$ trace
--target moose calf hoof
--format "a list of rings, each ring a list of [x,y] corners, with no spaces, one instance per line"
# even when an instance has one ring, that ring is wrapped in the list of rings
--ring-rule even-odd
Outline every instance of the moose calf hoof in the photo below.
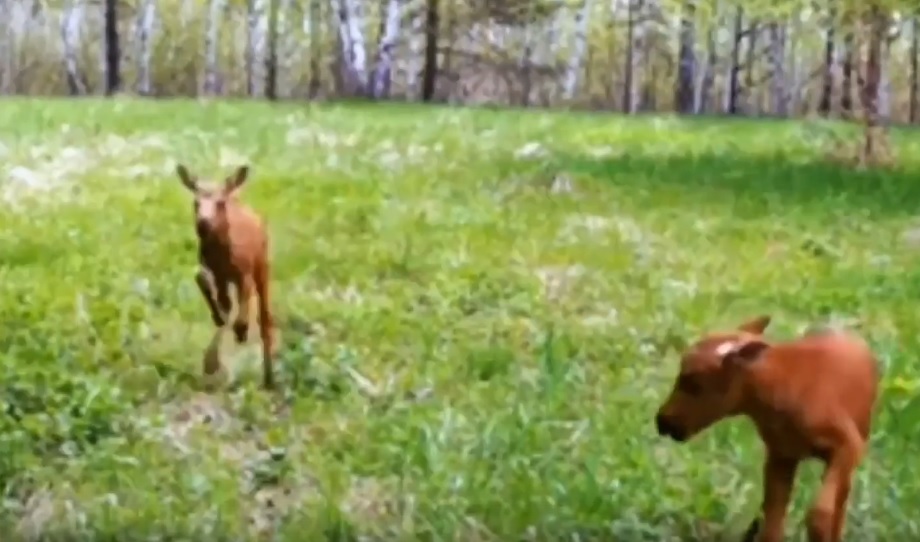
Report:
[[[220,328],[224,327],[227,324],[225,319],[222,315],[215,313],[211,314],[212,321],[215,327]]]
[[[758,536],[760,529],[760,518],[754,518],[746,530],[741,542],[757,542]]]
[[[233,325],[233,332],[237,343],[242,344],[246,342],[248,337],[249,328],[249,324],[245,322],[235,322]]]

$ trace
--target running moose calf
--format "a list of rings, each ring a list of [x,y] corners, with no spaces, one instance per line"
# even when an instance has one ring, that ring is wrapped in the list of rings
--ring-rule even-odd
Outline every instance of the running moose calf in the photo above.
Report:
[[[830,330],[806,334],[792,341],[771,344],[762,335],[771,317],[761,316],[729,332],[706,334],[682,354],[679,373],[673,389],[655,417],[658,433],[682,443],[724,418],[743,414],[752,420],[766,448],[764,471],[763,524],[755,519],[748,530],[746,541],[778,542],[783,539],[786,514],[798,465],[803,459],[816,458],[826,464],[822,485],[807,518],[809,542],[840,542],[844,528],[847,503],[854,473],[865,452],[877,393],[878,373],[876,359],[862,340],[841,331]]]
[[[274,387],[272,352],[272,336],[273,318],[270,310],[268,238],[264,220],[250,208],[238,200],[237,196],[249,173],[249,166],[241,166],[221,184],[202,182],[181,163],[176,170],[182,184],[194,194],[195,225],[199,243],[199,269],[196,275],[196,282],[209,308],[214,325],[220,328],[225,327],[232,307],[229,292],[231,283],[237,288],[237,313],[232,327],[237,343],[244,343],[247,339],[251,314],[251,301],[254,294],[258,296],[258,312],[263,362],[263,386],[269,389]]]

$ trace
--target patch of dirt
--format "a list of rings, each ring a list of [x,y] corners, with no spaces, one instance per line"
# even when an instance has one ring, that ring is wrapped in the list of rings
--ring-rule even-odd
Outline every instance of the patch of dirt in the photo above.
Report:
[[[285,516],[319,499],[320,495],[313,479],[288,462],[289,451],[296,451],[296,441],[291,450],[271,449],[266,446],[260,433],[251,430],[226,407],[218,397],[204,393],[197,393],[185,401],[174,403],[165,408],[168,420],[162,432],[166,442],[180,454],[213,453],[230,468],[238,470],[240,494],[249,504],[246,515],[243,519],[250,534],[259,537],[271,535]],[[206,427],[212,438],[205,441],[191,437],[197,429]]]

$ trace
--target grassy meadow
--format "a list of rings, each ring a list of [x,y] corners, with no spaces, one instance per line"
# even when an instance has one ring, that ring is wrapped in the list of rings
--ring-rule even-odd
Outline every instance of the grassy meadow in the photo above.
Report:
[[[885,386],[869,454],[851,497],[847,539],[877,540],[920,535],[910,502],[920,502],[920,409],[915,402],[920,376],[920,133],[894,132],[902,166],[883,172],[857,172],[821,161],[835,137],[849,137],[847,127],[814,122],[690,119],[391,106],[8,99],[0,101],[0,347],[0,528],[6,540],[175,539],[239,540],[620,541],[736,540],[759,509],[762,451],[747,421],[727,422],[682,447],[657,437],[652,417],[675,377],[677,348],[705,330],[730,326],[763,312],[775,316],[769,335],[789,338],[811,324],[832,321],[858,325],[884,362]],[[243,197],[268,216],[273,240],[273,301],[282,343],[277,394],[261,391],[256,332],[248,346],[224,345],[225,381],[217,391],[205,390],[200,363],[213,326],[193,281],[196,260],[191,198],[173,173],[178,160],[204,176],[227,175],[241,162],[253,166]],[[817,463],[804,467],[789,524],[790,535],[803,540],[802,519],[821,473]]]

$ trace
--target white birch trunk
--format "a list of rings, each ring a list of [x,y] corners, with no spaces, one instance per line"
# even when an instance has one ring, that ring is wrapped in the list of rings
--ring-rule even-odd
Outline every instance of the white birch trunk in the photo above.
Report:
[[[579,79],[583,66],[584,57],[587,51],[588,33],[591,11],[593,0],[584,0],[581,10],[577,12],[575,28],[575,34],[573,38],[573,45],[565,75],[563,86],[563,100],[570,101],[575,98],[578,88]]]
[[[771,92],[770,93],[772,114],[780,116],[788,116],[788,85],[785,67],[785,48],[786,32],[782,24],[773,22],[768,26],[769,42],[769,51]]]
[[[366,44],[363,31],[364,21],[361,0],[337,0],[338,14],[338,23],[343,49],[346,73],[351,92],[358,94],[366,94],[367,86],[367,73]]]
[[[788,104],[789,113],[796,116],[800,110],[802,94],[802,87],[804,79],[803,68],[803,63],[799,56],[799,34],[801,30],[801,20],[800,15],[794,14],[788,29],[788,65],[790,69],[790,74]]]
[[[74,95],[82,95],[87,92],[79,68],[79,55],[82,25],[84,21],[84,7],[83,0],[70,0],[66,6],[63,15],[61,25],[61,33],[63,48],[65,75],[67,79],[70,93]]]
[[[152,78],[151,73],[152,51],[152,44],[156,21],[156,0],[142,0],[137,15],[135,33],[137,72],[137,92],[142,95],[152,95]]]
[[[408,58],[406,62],[406,76],[407,98],[421,98],[421,89],[419,83],[421,74],[424,67],[425,29],[425,24],[426,12],[424,8],[424,3],[418,2],[412,10],[413,15],[410,30]]]
[[[247,76],[248,80],[247,85],[249,95],[255,97],[264,97],[266,76],[265,61],[267,55],[268,33],[268,0],[250,0],[248,18]]]
[[[277,38],[278,67],[277,80],[278,96],[293,97],[292,90],[295,82],[291,76],[297,61],[303,62],[303,58],[298,53],[300,47],[295,35],[296,25],[292,24],[293,12],[293,0],[280,0],[278,5]],[[310,11],[304,6],[304,12]]]
[[[878,113],[879,119],[883,125],[888,123],[890,119],[891,109],[891,84],[889,67],[891,58],[887,46],[882,46],[884,47],[880,65],[880,76],[878,96]]]
[[[218,56],[219,44],[219,35],[224,5],[224,0],[210,0],[209,12],[206,23],[205,42],[204,46],[205,52],[205,75],[203,92],[207,95],[216,95],[220,93]]]
[[[392,71],[394,60],[394,54],[399,35],[401,20],[401,5],[400,0],[388,0],[384,29],[378,44],[377,57],[373,76],[372,89],[373,98],[383,98],[389,96],[392,76]]]

